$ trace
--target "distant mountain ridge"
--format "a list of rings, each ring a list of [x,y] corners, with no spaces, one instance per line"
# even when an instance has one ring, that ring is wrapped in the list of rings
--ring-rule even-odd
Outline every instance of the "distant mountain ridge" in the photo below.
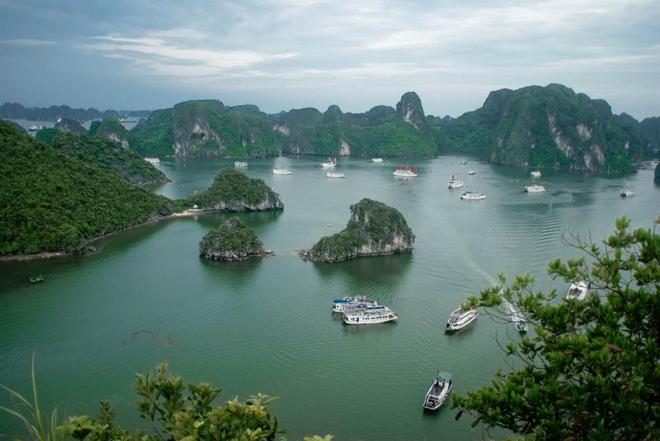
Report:
[[[93,108],[84,109],[82,108],[72,108],[66,105],[53,106],[47,107],[26,107],[21,104],[5,102],[0,108],[0,118],[11,119],[21,119],[37,121],[57,121],[58,118],[65,118],[80,121],[86,121],[108,117],[118,117],[122,116],[129,117],[146,117],[151,114],[151,110],[134,110],[136,111],[124,110],[120,111],[114,110],[107,110],[103,111]]]

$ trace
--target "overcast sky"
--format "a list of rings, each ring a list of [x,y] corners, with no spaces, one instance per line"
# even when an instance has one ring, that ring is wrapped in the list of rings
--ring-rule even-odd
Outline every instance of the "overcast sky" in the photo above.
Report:
[[[0,0],[0,102],[15,101],[32,106],[67,104],[71,106],[124,109],[162,108],[192,98],[217,98],[230,105],[253,103],[268,112],[311,106],[324,110],[331,104],[337,104],[345,111],[362,112],[380,103],[394,106],[401,94],[412,89],[420,95],[427,113],[456,116],[480,106],[490,90],[556,82],[609,102],[615,112],[627,112],[638,118],[660,114],[660,2],[656,0],[617,1],[613,0],[473,1],[305,0],[183,1],[159,0]]]

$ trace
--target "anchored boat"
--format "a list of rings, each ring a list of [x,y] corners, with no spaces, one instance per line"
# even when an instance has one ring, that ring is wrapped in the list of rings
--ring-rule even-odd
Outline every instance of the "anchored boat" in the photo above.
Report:
[[[546,191],[544,186],[535,184],[534,185],[526,186],[524,188],[525,192],[531,193],[535,193],[544,192]]]
[[[379,305],[377,306],[370,306],[363,308],[358,308],[350,310],[345,310],[343,314],[343,320],[345,324],[352,325],[365,325],[370,324],[383,323],[397,320],[398,316],[388,307]]]
[[[472,169],[471,169],[469,170],[468,171],[468,175],[475,175],[476,173],[476,171]]]
[[[289,169],[275,168],[271,171],[276,175],[291,175],[295,173],[291,170]]]
[[[623,188],[620,193],[621,197],[626,198],[634,196],[634,192],[632,189],[628,188]]]
[[[383,162],[383,158],[372,158],[371,161],[373,163],[381,163]]]
[[[144,160],[153,164],[157,164],[160,163],[160,159],[156,157],[145,157]]]
[[[333,168],[337,165],[337,161],[336,158],[330,158],[329,157],[328,162],[323,162],[319,165],[323,168]]]
[[[329,178],[345,178],[345,174],[341,172],[327,172],[326,175]]]
[[[440,372],[433,382],[426,394],[423,405],[425,410],[435,411],[439,409],[449,396],[453,385],[451,379],[451,374],[443,372]]]
[[[412,171],[409,165],[406,166],[406,169],[403,169],[400,164],[395,171],[393,173],[394,176],[400,178],[413,178],[418,176],[417,173],[416,167],[414,167]]]
[[[530,174],[531,177],[538,178],[542,176],[541,172],[539,171],[532,171]]]
[[[368,299],[362,295],[358,295],[354,297],[348,296],[333,300],[332,305],[332,311],[340,313],[350,309],[357,309],[361,307],[377,306],[378,305],[376,301]]]
[[[571,299],[583,300],[586,296],[588,292],[588,286],[587,282],[583,281],[578,281],[576,282],[572,282],[567,293],[566,298]]]
[[[448,188],[450,189],[454,189],[463,187],[464,184],[462,180],[458,177],[452,174],[451,179],[450,177]]]
[[[243,161],[238,161],[234,162],[234,167],[236,168],[243,169],[248,167],[248,163]]]
[[[466,200],[481,200],[486,198],[486,194],[473,192],[467,191],[469,192],[465,192],[461,195],[461,199]]]
[[[458,331],[463,329],[471,324],[475,321],[478,316],[478,312],[477,309],[464,310],[460,307],[451,313],[447,322],[445,332],[449,332]]]

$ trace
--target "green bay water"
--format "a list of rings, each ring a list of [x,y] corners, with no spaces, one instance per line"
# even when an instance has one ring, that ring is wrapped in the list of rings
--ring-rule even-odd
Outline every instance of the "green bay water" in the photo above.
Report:
[[[482,431],[469,429],[469,417],[457,421],[448,405],[435,415],[425,415],[421,408],[423,396],[438,370],[453,372],[456,393],[487,384],[496,371],[511,366],[497,345],[518,337],[513,328],[482,314],[472,328],[451,337],[442,333],[448,315],[467,296],[495,283],[497,271],[510,275],[529,272],[536,277],[538,287],[566,292],[565,283],[548,279],[545,265],[553,258],[577,255],[575,250],[561,243],[562,234],[579,234],[599,239],[613,230],[613,219],[626,213],[636,226],[651,227],[660,210],[660,187],[654,186],[649,169],[620,180],[546,171],[540,180],[548,192],[526,195],[522,186],[532,184],[528,171],[491,165],[456,156],[415,161],[420,176],[412,181],[397,180],[391,175],[397,163],[372,164],[367,160],[341,158],[337,170],[346,173],[347,179],[328,179],[318,165],[322,158],[280,158],[249,161],[248,176],[262,178],[279,193],[286,207],[282,213],[240,214],[276,256],[239,263],[205,262],[198,257],[198,244],[205,233],[228,217],[222,213],[175,219],[134,229],[98,242],[95,254],[40,261],[0,263],[0,382],[29,393],[31,356],[36,354],[38,380],[45,406],[57,405],[67,414],[95,413],[99,399],[109,399],[117,409],[119,421],[127,428],[140,423],[135,410],[134,373],[146,371],[164,359],[189,381],[207,381],[223,387],[221,400],[260,392],[279,397],[271,407],[290,439],[302,439],[303,435],[333,433],[337,440],[481,440]],[[349,206],[367,196],[400,209],[417,237],[413,253],[360,259],[337,264],[303,262],[295,252],[344,227],[349,217]],[[172,159],[158,165],[173,181],[154,190],[169,197],[183,197],[209,187],[216,172],[234,161],[176,161]],[[332,298],[361,293],[395,309],[399,322],[365,327],[347,327],[329,310]],[[460,201],[462,190],[484,191],[488,199],[481,201]],[[19,435],[19,426],[2,414],[0,433]],[[446,189],[451,173],[459,174],[467,185],[461,190]],[[273,166],[293,168],[293,176],[272,176]],[[633,185],[636,195],[626,200],[618,195],[623,185]],[[30,274],[44,274],[48,281],[38,285],[28,284]],[[477,175],[467,176],[467,168],[474,168]]]

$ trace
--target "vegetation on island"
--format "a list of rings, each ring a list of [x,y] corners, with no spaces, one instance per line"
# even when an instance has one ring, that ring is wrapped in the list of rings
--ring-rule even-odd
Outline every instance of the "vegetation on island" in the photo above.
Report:
[[[221,390],[206,382],[190,383],[170,371],[166,363],[159,363],[154,371],[136,375],[135,389],[139,398],[137,408],[139,416],[148,423],[149,430],[142,427],[130,431],[121,427],[115,420],[115,413],[109,402],[102,400],[96,416],[81,415],[71,416],[65,419],[55,409],[47,415],[40,407],[33,358],[32,371],[32,397],[27,398],[11,388],[0,384],[16,404],[11,407],[0,406],[0,410],[16,418],[25,430],[28,439],[35,441],[158,441],[169,440],[192,441],[200,440],[213,441],[273,441],[282,433],[277,418],[270,414],[269,405],[276,398],[261,394],[252,395],[242,402],[236,397],[222,404],[217,403]],[[304,441],[332,441],[332,435],[305,437]]]
[[[81,108],[72,108],[66,105],[56,106],[51,106],[46,108],[34,107],[25,107],[18,103],[11,103],[5,102],[0,108],[0,118],[15,119],[22,119],[34,121],[55,121],[59,118],[65,119],[66,118],[78,121],[86,121],[114,116],[115,117],[122,116],[145,117],[152,113],[147,110],[125,111],[108,110],[100,111],[94,108],[83,109]]]
[[[501,315],[498,309],[504,299],[516,305],[534,328],[534,332],[505,345],[506,354],[515,360],[511,369],[498,372],[490,384],[454,398],[454,406],[460,409],[457,418],[466,413],[474,416],[473,426],[480,424],[489,429],[498,427],[507,429],[527,440],[655,440],[659,438],[660,392],[659,372],[660,342],[660,235],[653,230],[640,228],[631,231],[629,221],[626,217],[616,220],[616,231],[601,243],[586,242],[576,238],[570,241],[584,256],[563,262],[558,259],[550,263],[548,271],[551,277],[569,282],[583,280],[590,285],[589,293],[585,299],[558,299],[555,291],[546,292],[534,290],[531,275],[517,276],[508,287],[504,276],[500,276],[501,285],[486,290],[468,300],[468,306],[481,306],[495,316]]]
[[[300,256],[309,260],[331,262],[338,262],[363,256],[383,255],[411,251],[414,243],[415,237],[402,214],[396,209],[380,202],[365,198],[356,204],[350,205],[351,217],[345,229],[338,233],[321,238],[311,249],[302,251]]]
[[[68,118],[61,118],[55,124],[54,128],[60,131],[72,133],[78,135],[82,135],[87,133],[87,130],[79,121]]]
[[[200,209],[219,211],[256,211],[279,210],[284,208],[278,194],[271,189],[263,180],[250,178],[242,172],[231,167],[227,167],[215,176],[213,183],[206,191],[198,193],[180,202],[187,208],[196,206]]]
[[[89,130],[89,135],[106,139],[119,143],[122,147],[127,148],[129,147],[129,132],[116,117],[104,118],[102,121],[93,121]]]
[[[274,156],[280,153],[276,140],[276,135],[272,128],[273,124],[268,115],[251,106],[228,107],[218,100],[193,100],[177,104],[173,108],[156,111],[152,116],[141,121],[131,132],[130,143],[137,152],[145,156],[174,155],[181,157],[230,157],[241,158]]]
[[[264,248],[262,242],[258,237],[255,231],[237,216],[232,216],[217,227],[209,231],[204,237],[200,243],[200,256],[210,260],[223,260],[227,261],[236,260],[244,260],[253,257],[260,257],[269,254]]]
[[[30,254],[48,251],[72,251],[78,249],[86,240],[172,213],[173,205],[171,201],[127,182],[107,167],[99,165],[96,161],[83,159],[34,139],[11,123],[0,121],[0,220],[0,255],[13,254]]]
[[[515,90],[505,89],[491,92],[481,108],[467,113],[456,119],[429,118],[440,150],[475,154],[494,163],[510,165],[585,171],[608,176],[620,176],[634,171],[633,163],[644,156],[644,143],[636,130],[612,114],[610,106],[603,100],[595,100],[582,93],[576,93],[571,89],[559,84],[551,84],[545,87],[531,86]]]

